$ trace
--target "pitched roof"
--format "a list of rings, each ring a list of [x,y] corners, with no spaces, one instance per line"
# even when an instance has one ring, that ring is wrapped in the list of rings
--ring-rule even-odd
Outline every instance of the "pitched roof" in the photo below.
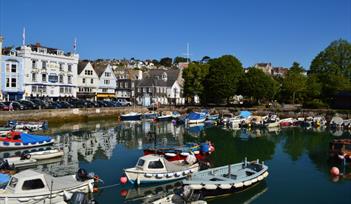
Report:
[[[144,74],[143,79],[139,82],[138,86],[155,86],[170,87],[177,81],[179,74],[180,71],[178,70],[168,70],[156,69],[154,70],[150,70],[149,72],[145,73]],[[163,80],[162,78],[162,74],[165,73],[167,74],[167,80]]]
[[[98,76],[98,77],[102,77],[101,76],[104,72],[106,69],[108,65],[101,63],[95,63],[94,62],[93,67]]]
[[[78,75],[81,73],[89,62],[90,61],[79,61],[78,64]]]

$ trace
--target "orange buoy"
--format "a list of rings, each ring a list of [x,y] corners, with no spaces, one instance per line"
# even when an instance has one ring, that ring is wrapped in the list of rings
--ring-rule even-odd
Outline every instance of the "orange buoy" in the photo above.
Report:
[[[127,177],[123,176],[120,178],[120,183],[122,184],[126,184],[128,180]]]
[[[120,192],[120,195],[123,197],[127,196],[128,192],[126,189],[122,189]]]
[[[340,172],[338,168],[336,167],[332,167],[330,170],[330,174],[333,176],[339,176]]]

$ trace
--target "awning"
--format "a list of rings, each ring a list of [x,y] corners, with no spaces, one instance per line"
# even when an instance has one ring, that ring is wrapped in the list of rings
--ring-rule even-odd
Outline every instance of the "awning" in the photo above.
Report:
[[[98,93],[96,96],[99,98],[115,98],[116,97],[114,93]]]

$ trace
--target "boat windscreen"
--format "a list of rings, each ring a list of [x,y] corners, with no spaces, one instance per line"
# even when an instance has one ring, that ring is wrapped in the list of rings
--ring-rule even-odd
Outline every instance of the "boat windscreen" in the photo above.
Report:
[[[137,166],[142,167],[144,165],[145,161],[146,160],[140,159],[139,158],[137,165]]]

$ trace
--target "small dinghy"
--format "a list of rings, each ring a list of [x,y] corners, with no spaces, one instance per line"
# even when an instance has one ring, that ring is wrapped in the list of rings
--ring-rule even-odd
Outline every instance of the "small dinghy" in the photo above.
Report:
[[[207,114],[204,112],[192,112],[188,114],[187,119],[186,119],[188,124],[194,124],[203,123],[206,119]]]
[[[161,155],[165,157],[168,161],[173,161],[186,160],[186,158],[190,155],[194,155],[198,160],[202,160],[213,152],[215,151],[214,145],[210,142],[200,143],[202,144],[192,143],[187,143],[183,146],[177,147],[154,148],[148,148],[144,149],[144,155],[155,154]]]
[[[183,185],[188,185],[191,189],[204,191],[206,195],[211,196],[221,194],[225,194],[242,190],[255,184],[265,179],[268,175],[268,168],[263,162],[259,164],[259,161],[247,162],[245,158],[245,161],[240,163],[214,168],[209,169],[199,172],[192,174],[188,179],[183,181]]]
[[[157,118],[158,114],[156,111],[151,111],[143,114],[143,119],[148,120],[153,120]]]
[[[21,121],[11,120],[7,122],[7,126],[11,127],[12,128],[23,130],[37,131],[40,130],[47,130],[48,128],[48,122],[46,121],[31,122]]]
[[[131,113],[123,114],[121,115],[120,118],[122,121],[130,121],[137,120],[141,120],[142,113],[141,115],[141,113],[133,112],[129,112]]]
[[[171,121],[173,118],[173,113],[169,111],[163,111],[165,112],[160,112],[162,113],[158,116],[157,117],[156,119],[159,121]]]
[[[168,161],[164,157],[157,155],[148,155],[140,157],[135,167],[126,169],[124,171],[129,181],[133,184],[140,184],[151,183],[164,182],[168,182],[176,180],[181,179],[199,170],[199,165],[194,157],[187,159],[187,161],[173,163]]]
[[[10,133],[9,131],[5,137],[0,137],[0,149],[19,149],[28,148],[46,145],[52,144],[55,140],[50,137],[46,136],[41,136],[24,133],[23,132],[11,131]]]
[[[67,200],[71,199],[74,192],[82,192],[86,193],[93,192],[94,185],[97,179],[94,175],[88,173],[84,170],[80,169],[76,175],[71,175],[60,177],[54,177],[45,173],[40,172],[32,170],[26,170],[16,174],[12,176],[10,180],[4,190],[0,191],[0,203],[14,204],[17,203],[58,203]]]

